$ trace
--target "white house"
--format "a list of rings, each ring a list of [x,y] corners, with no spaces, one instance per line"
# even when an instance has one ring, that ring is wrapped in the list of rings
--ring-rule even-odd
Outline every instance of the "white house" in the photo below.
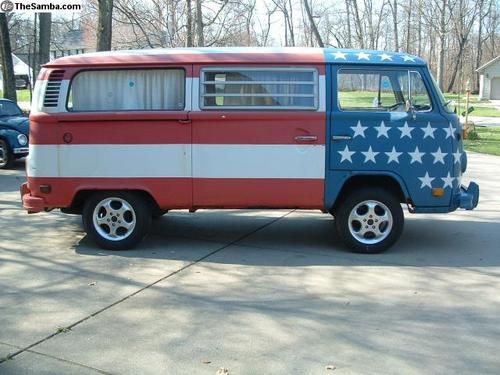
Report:
[[[30,67],[20,59],[16,55],[12,54],[13,66],[14,70],[14,74],[16,78],[16,86],[22,87],[28,84],[32,84],[32,72]],[[0,68],[0,90],[4,89],[3,88],[3,76]]]
[[[480,100],[487,99],[496,99],[500,100],[500,56],[498,56],[477,69],[477,71],[480,75],[480,81],[479,98]]]

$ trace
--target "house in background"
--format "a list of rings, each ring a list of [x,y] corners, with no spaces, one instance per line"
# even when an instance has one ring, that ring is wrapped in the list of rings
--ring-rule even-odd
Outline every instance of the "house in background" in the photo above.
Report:
[[[16,89],[23,89],[28,88],[32,85],[33,81],[32,76],[32,71],[29,65],[27,64],[14,54],[12,54],[13,65],[14,69],[14,73],[16,80]],[[3,76],[0,68],[0,89],[3,88]]]
[[[477,69],[477,71],[480,75],[480,79],[479,100],[490,100],[495,99],[500,100],[500,56],[498,56]]]

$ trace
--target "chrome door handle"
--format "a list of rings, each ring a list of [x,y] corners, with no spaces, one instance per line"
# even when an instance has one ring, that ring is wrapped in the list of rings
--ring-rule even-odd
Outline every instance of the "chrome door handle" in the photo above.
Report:
[[[338,141],[347,140],[351,140],[352,138],[351,136],[341,135],[335,135],[331,137],[332,139],[332,141]]]
[[[295,136],[295,141],[300,142],[313,142],[318,140],[318,137],[314,135],[305,135],[301,136]]]

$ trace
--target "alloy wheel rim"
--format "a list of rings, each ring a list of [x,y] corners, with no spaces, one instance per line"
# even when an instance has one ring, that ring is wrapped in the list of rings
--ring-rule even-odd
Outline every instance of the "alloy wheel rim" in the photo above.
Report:
[[[394,224],[393,217],[388,207],[381,202],[374,200],[367,200],[357,204],[351,211],[348,220],[348,225],[350,233],[356,240],[365,245],[371,245],[379,243],[386,239],[390,234]]]
[[[137,222],[136,213],[132,206],[124,199],[116,197],[110,197],[102,200],[95,207],[93,213],[93,225],[98,234],[105,239],[111,241],[120,241],[126,239],[132,234]]]

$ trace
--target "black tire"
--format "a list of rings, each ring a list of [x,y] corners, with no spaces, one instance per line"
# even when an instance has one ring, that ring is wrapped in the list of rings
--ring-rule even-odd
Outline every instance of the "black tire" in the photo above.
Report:
[[[399,200],[391,193],[386,191],[381,188],[363,188],[354,191],[347,196],[339,205],[334,212],[337,232],[342,241],[353,251],[363,253],[379,253],[384,251],[393,245],[399,238],[402,232],[404,224],[404,214]]]
[[[152,214],[152,218],[153,220],[157,220],[161,218],[163,216],[168,213],[169,210],[164,210],[157,208],[153,208]]]
[[[5,169],[10,167],[14,159],[14,155],[11,152],[10,148],[6,142],[2,139],[0,139],[0,169]]]
[[[99,247],[110,250],[124,250],[131,249],[138,245],[147,233],[151,223],[151,208],[148,202],[139,194],[131,192],[98,192],[91,195],[86,201],[83,208],[82,215],[83,225],[87,233]]]

